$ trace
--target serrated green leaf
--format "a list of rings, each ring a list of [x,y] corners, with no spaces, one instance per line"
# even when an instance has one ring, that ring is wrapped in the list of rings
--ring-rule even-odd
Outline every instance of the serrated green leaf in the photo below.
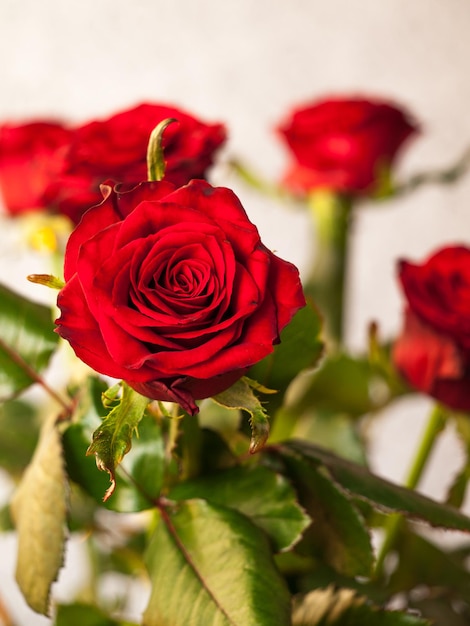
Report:
[[[109,509],[121,512],[135,512],[147,509],[154,505],[154,500],[159,496],[163,481],[164,463],[164,445],[160,426],[151,416],[145,416],[139,424],[139,436],[134,439],[132,447],[121,463],[122,472],[118,471],[116,475],[116,489],[114,495],[103,504],[103,496],[109,483],[106,475],[99,471],[93,458],[86,455],[94,431],[100,427],[106,410],[101,399],[106,392],[106,383],[92,376],[80,390],[76,398],[79,414],[74,415],[74,421],[63,433],[64,454],[69,477],[80,486],[97,502]]]
[[[275,346],[274,351],[264,359],[251,368],[248,375],[267,387],[279,391],[278,395],[268,398],[269,402],[277,406],[282,402],[283,394],[289,385],[300,372],[316,365],[323,352],[324,344],[320,338],[321,328],[321,317],[312,303],[308,301],[306,306],[298,311],[292,320],[284,329],[281,334],[281,342]]]
[[[408,517],[424,521],[434,526],[470,532],[470,518],[448,505],[436,502],[414,491],[390,482],[371,473],[365,468],[337,456],[327,450],[310,443],[298,440],[293,440],[283,444],[278,447],[282,454],[295,454],[299,455],[315,465],[324,465],[339,484],[354,496],[366,500],[379,510],[386,512],[400,513]]]
[[[362,517],[347,495],[330,478],[324,468],[311,466],[302,458],[289,458],[287,462],[290,476],[294,478],[295,483],[299,490],[302,503],[313,519],[313,523],[308,532],[305,541],[309,555],[314,553],[324,562],[345,576],[370,576],[374,561],[374,554],[369,533]],[[298,549],[304,553],[305,549],[300,545]]]
[[[136,392],[126,384],[122,382],[122,395],[119,402],[104,419],[102,423],[93,434],[93,440],[87,451],[88,455],[95,455],[98,468],[109,473],[111,484],[104,496],[104,502],[113,494],[116,484],[116,478],[115,474],[116,468],[131,448],[133,436],[149,402],[149,400]]]
[[[63,563],[64,548],[66,532],[67,492],[66,478],[63,463],[61,441],[59,433],[54,421],[45,424],[39,443],[32,460],[25,473],[11,503],[12,513],[18,533],[18,551],[16,577],[18,584],[29,606],[37,612],[47,615],[49,610],[50,589]]]
[[[0,347],[0,400],[5,400],[11,398],[37,381],[37,375],[44,370],[57,346],[59,339],[58,335],[53,332],[52,312],[49,308],[30,301],[20,296],[4,286],[0,285],[0,324],[1,330]]]
[[[235,511],[200,500],[180,502],[173,511],[163,512],[147,554],[147,561],[152,587],[149,603],[144,614],[143,626],[244,626],[290,626],[290,595],[274,564],[266,536],[244,516]]]
[[[419,617],[399,611],[387,611],[375,606],[370,605],[365,598],[356,594],[352,589],[336,589],[329,587],[325,589],[318,589],[302,597],[297,598],[294,606],[292,626],[430,626],[430,622]]]
[[[235,509],[250,518],[252,522],[266,532],[271,539],[276,551],[288,550],[301,538],[302,533],[311,521],[297,502],[295,491],[284,477],[262,466],[248,467],[238,467],[218,472],[217,474],[179,484],[170,492],[169,497],[176,500],[196,498],[204,499],[212,503]]]
[[[258,397],[254,394],[250,379],[242,377],[227,390],[212,397],[215,402],[228,409],[245,410],[251,415],[250,423],[252,434],[250,445],[250,453],[253,454],[259,451],[265,444],[269,435],[269,421],[268,416]]]

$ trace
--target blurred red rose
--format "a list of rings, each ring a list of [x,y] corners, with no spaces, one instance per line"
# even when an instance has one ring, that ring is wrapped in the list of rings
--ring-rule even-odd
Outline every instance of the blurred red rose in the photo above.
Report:
[[[43,196],[51,181],[59,175],[63,168],[65,151],[70,140],[70,131],[59,123],[42,121],[19,125],[6,124],[0,127],[0,189],[6,209],[12,216],[32,210],[40,210],[44,208]]]
[[[293,111],[277,130],[291,150],[294,161],[287,170],[284,177],[284,185],[296,194],[305,194],[314,189],[323,188],[343,193],[364,194],[372,192],[395,160],[405,140],[419,129],[406,113],[387,102],[357,98],[333,98],[316,102]]]
[[[412,386],[454,409],[470,411],[470,248],[463,246],[452,246],[441,249],[421,264],[413,264],[403,260],[400,264],[399,276],[407,301],[407,307],[403,332],[394,345],[393,358],[398,369]]]
[[[0,130],[0,179],[8,211],[14,213],[30,208],[43,208],[66,215],[77,224],[85,210],[102,201],[99,185],[105,180],[134,183],[147,179],[146,152],[151,132],[158,123],[167,118],[175,118],[177,123],[172,124],[165,130],[163,141],[165,164],[165,179],[181,187],[194,178],[204,178],[217,150],[225,141],[226,132],[222,123],[207,124],[174,107],[157,104],[143,104],[119,113],[107,119],[94,121],[70,130],[58,125],[39,123],[13,127],[5,126]]]
[[[165,179],[180,187],[194,178],[204,178],[207,170],[213,162],[215,151],[226,141],[225,127],[220,123],[207,124],[176,108],[157,104],[142,104],[136,107],[119,113],[107,119],[90,122],[75,129],[62,177],[49,187],[46,200],[77,223],[84,211],[102,200],[99,185],[108,178],[117,182],[136,183],[147,179],[146,152],[151,131],[164,119],[173,118],[178,122],[169,125],[164,133],[163,142],[165,165]]]
[[[194,400],[214,395],[229,387],[255,363],[271,353],[281,330],[305,303],[297,268],[273,255],[261,242],[256,228],[249,220],[237,197],[229,189],[212,187],[204,181],[196,180],[179,189],[168,182],[144,183],[130,190],[107,187],[105,201],[87,212],[69,239],[65,256],[65,286],[59,294],[58,305],[61,311],[57,332],[70,343],[79,358],[99,372],[123,380],[148,398],[178,402],[184,409],[193,414],[198,410]]]

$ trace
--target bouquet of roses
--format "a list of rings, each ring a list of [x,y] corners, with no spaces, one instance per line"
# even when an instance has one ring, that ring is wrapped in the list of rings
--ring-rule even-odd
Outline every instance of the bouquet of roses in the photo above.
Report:
[[[315,228],[315,263],[302,283],[297,268],[268,249],[234,191],[208,183],[208,172],[227,136],[221,123],[206,123],[174,107],[149,103],[79,127],[49,119],[0,126],[0,184],[8,222],[31,223],[41,215],[41,236],[58,272],[29,275],[29,281],[57,290],[57,309],[36,303],[1,284],[0,317],[0,464],[17,486],[1,518],[4,531],[15,527],[18,535],[16,580],[28,605],[60,626],[77,624],[136,625],[129,601],[129,585],[137,580],[146,593],[143,626],[349,626],[423,626],[430,623],[457,626],[470,620],[470,573],[466,564],[470,543],[454,551],[432,542],[415,522],[469,533],[470,518],[460,511],[470,473],[468,459],[450,487],[447,502],[436,502],[415,491],[439,433],[452,423],[470,455],[470,244],[450,242],[424,259],[399,260],[397,272],[405,303],[403,330],[394,340],[384,341],[377,323],[371,323],[362,355],[351,355],[344,344],[346,274],[352,221],[362,202],[383,202],[427,183],[450,183],[466,171],[467,155],[447,171],[424,173],[397,184],[392,169],[405,144],[419,129],[408,113],[388,102],[357,97],[322,100],[294,110],[277,129],[292,154],[283,179],[277,184],[262,182],[240,162],[231,161],[232,170],[274,202],[286,202],[310,211]],[[429,395],[436,403],[405,485],[392,484],[369,471],[365,427],[385,408],[415,392]],[[91,563],[89,578],[67,602],[54,597],[54,584],[66,562],[66,542],[74,535],[83,537]],[[121,576],[114,600],[104,594],[103,580],[111,572]],[[53,355],[61,363],[61,384],[47,371]],[[5,623],[13,624],[14,608],[0,598]]]

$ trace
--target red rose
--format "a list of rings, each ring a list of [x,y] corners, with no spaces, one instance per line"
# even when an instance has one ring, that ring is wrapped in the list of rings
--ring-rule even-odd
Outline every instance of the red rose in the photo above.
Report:
[[[178,122],[169,125],[165,131],[163,141],[165,164],[165,179],[180,187],[194,178],[205,178],[207,168],[213,163],[214,152],[225,142],[226,134],[223,124],[207,124],[174,107],[154,104],[142,104],[136,107],[117,114],[105,120],[93,121],[75,129],[62,176],[49,189],[44,202],[57,208],[77,223],[85,210],[102,200],[99,185],[108,178],[118,182],[134,183],[147,179],[146,151],[151,131],[164,119],[175,118]]]
[[[16,126],[9,124],[0,127],[0,186],[5,206],[8,212],[13,215],[43,208],[43,196],[50,182],[62,171],[64,152],[70,139],[70,132],[59,123],[40,121]]]
[[[466,411],[470,410],[470,248],[463,246],[454,246],[441,249],[422,264],[414,264],[404,261],[400,263],[399,277],[408,302],[404,330],[394,346],[393,357],[395,364],[412,386],[426,393],[452,408]]]
[[[373,190],[384,171],[391,166],[405,140],[417,130],[416,125],[403,111],[386,102],[356,98],[338,98],[320,101],[295,110],[277,130],[287,143],[295,160],[284,176],[284,184],[295,193],[303,194],[318,188],[325,188],[344,193],[363,194]]]
[[[105,201],[87,212],[69,239],[65,257],[65,286],[57,297],[61,315],[57,322],[59,334],[70,342],[78,357],[100,373],[123,379],[135,389],[150,398],[177,402],[192,414],[198,412],[194,400],[219,393],[240,378],[248,368],[271,352],[281,330],[305,303],[297,268],[273,255],[261,242],[258,233],[234,193],[226,188],[214,188],[204,181],[197,180],[180,189],[168,182],[144,183],[127,191],[107,187]]]

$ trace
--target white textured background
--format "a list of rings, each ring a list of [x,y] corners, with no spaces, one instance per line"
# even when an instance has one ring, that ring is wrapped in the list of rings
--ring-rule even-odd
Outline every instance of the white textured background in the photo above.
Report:
[[[419,170],[443,167],[454,161],[470,143],[470,3],[464,0],[250,0],[84,0],[78,3],[61,0],[0,0],[0,121],[53,115],[76,121],[109,114],[144,100],[176,104],[209,121],[225,121],[231,137],[223,156],[238,155],[270,180],[279,177],[287,156],[271,129],[293,105],[328,94],[363,93],[391,98],[410,109],[423,126],[422,136],[409,144],[399,169],[403,176]],[[400,298],[394,277],[395,261],[400,255],[419,260],[444,243],[459,241],[470,243],[470,175],[452,188],[427,187],[400,201],[364,207],[357,216],[351,253],[348,342],[353,349],[362,347],[368,320],[378,319],[385,335],[392,335],[400,327]],[[234,186],[267,245],[305,270],[308,265],[310,244],[307,217],[299,211],[289,211],[254,194],[232,179],[227,180],[219,167],[217,181]],[[372,458],[377,472],[401,481],[430,404],[422,400],[396,407],[379,420],[372,434]],[[15,231],[1,224],[0,279],[24,291],[35,289],[24,282],[24,274],[41,271],[39,258],[25,257],[12,238]],[[450,433],[442,438],[422,486],[424,492],[441,498],[461,461],[458,446]],[[35,626],[50,623],[26,610],[13,581],[13,537],[7,537],[0,545],[0,590],[20,625]],[[72,549],[58,591],[62,598],[78,575],[80,562]]]

